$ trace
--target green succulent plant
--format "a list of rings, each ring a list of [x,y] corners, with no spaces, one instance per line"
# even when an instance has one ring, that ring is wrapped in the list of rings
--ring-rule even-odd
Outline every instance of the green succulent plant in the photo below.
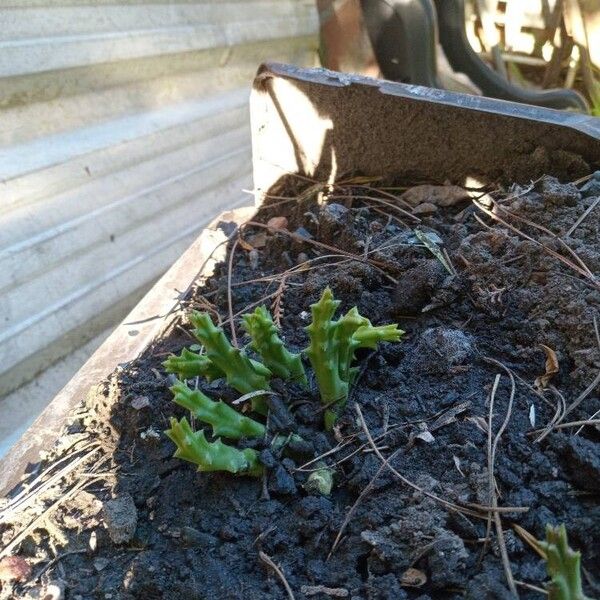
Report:
[[[243,325],[251,339],[250,348],[260,356],[264,364],[249,357],[245,350],[233,347],[220,327],[215,326],[208,314],[193,312],[190,317],[195,336],[204,347],[206,354],[199,354],[185,348],[179,356],[172,356],[163,363],[166,370],[185,379],[202,376],[210,381],[224,377],[232,388],[243,394],[268,390],[272,375],[309,386],[301,355],[292,353],[286,348],[267,309],[261,307],[242,317]],[[310,343],[305,351],[314,370],[322,402],[326,406],[325,425],[330,429],[346,403],[350,386],[355,380],[358,370],[352,365],[358,348],[375,348],[380,341],[398,341],[403,332],[394,324],[375,327],[354,307],[335,322],[333,318],[340,302],[334,299],[330,289],[326,287],[319,302],[312,305],[312,323],[307,327]],[[178,446],[175,456],[194,463],[202,471],[222,470],[238,474],[259,475],[264,471],[254,449],[239,450],[222,442],[220,437],[235,440],[265,436],[266,428],[262,423],[240,413],[222,401],[215,402],[199,390],[192,390],[185,382],[177,381],[171,388],[174,402],[188,410],[195,418],[212,427],[213,442],[209,442],[202,430],[194,431],[185,417],[179,421],[173,418],[166,434]],[[330,493],[333,482],[333,472],[324,465],[308,483],[309,488],[324,494]],[[265,415],[268,411],[264,396],[252,397],[252,411]],[[284,448],[286,440],[303,441],[296,435],[275,437],[272,448]]]
[[[194,328],[193,333],[205,348],[208,359],[224,374],[228,385],[243,394],[270,389],[269,382],[272,374],[270,370],[257,361],[252,361],[243,350],[232,346],[221,328],[215,326],[207,313],[201,313],[194,311],[189,318]],[[252,401],[252,409],[262,414],[266,414],[267,410],[266,403],[263,397],[254,397]]]
[[[225,377],[225,373],[216,366],[206,355],[202,355],[185,348],[184,348],[179,356],[171,356],[163,362],[163,366],[168,373],[177,374],[180,378],[188,379],[199,376],[205,377],[210,382]]]
[[[212,426],[213,436],[221,436],[232,439],[238,439],[246,437],[260,437],[264,435],[266,430],[264,425],[252,419],[241,414],[233,408],[222,401],[215,402],[199,390],[192,390],[185,383],[178,381],[170,388],[173,394],[173,402],[189,410],[192,415],[202,421]]]
[[[170,428],[164,432],[176,444],[177,448],[174,456],[193,463],[198,466],[198,471],[208,472],[213,471],[225,471],[236,474],[243,474],[258,476],[263,472],[263,467],[258,458],[258,451],[251,449],[240,450],[222,443],[220,438],[213,442],[207,442],[203,430],[193,431],[186,417],[179,420],[172,417],[170,421]]]
[[[297,381],[308,388],[308,382],[300,354],[293,354],[286,349],[283,342],[278,335],[277,328],[269,312],[265,307],[261,306],[255,309],[253,313],[243,315],[242,319],[243,327],[252,339],[251,348],[260,355],[264,363],[273,374],[285,380]]]
[[[551,581],[547,586],[549,600],[592,600],[583,593],[580,568],[581,554],[569,547],[566,529],[564,524],[557,527],[546,525],[546,540],[538,542],[546,557],[547,571]]]
[[[397,324],[393,324],[374,327],[368,319],[360,315],[355,306],[338,320],[334,322],[333,317],[341,301],[335,300],[330,289],[326,287],[319,301],[311,306],[312,322],[306,329],[310,340],[306,353],[315,373],[322,403],[328,407],[325,412],[325,426],[330,430],[339,414],[345,406],[350,386],[354,381],[358,372],[357,368],[351,366],[358,348],[375,348],[378,342],[386,341],[397,342],[404,332],[398,329]]]

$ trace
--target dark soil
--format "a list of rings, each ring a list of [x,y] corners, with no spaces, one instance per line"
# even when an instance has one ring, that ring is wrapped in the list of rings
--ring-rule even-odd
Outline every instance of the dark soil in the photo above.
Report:
[[[195,472],[193,465],[172,458],[173,444],[162,434],[169,416],[185,414],[170,401],[169,381],[160,364],[167,354],[190,344],[185,318],[135,362],[122,367],[85,402],[46,464],[58,459],[79,439],[98,441],[102,448],[86,463],[101,476],[50,514],[20,545],[19,554],[42,568],[53,556],[75,551],[50,564],[41,580],[61,583],[68,599],[278,599],[288,597],[281,580],[259,553],[278,564],[296,598],[413,599],[511,599],[494,526],[486,543],[486,511],[447,508],[427,493],[462,507],[491,504],[487,443],[488,412],[495,378],[501,376],[494,397],[492,432],[499,432],[514,392],[512,411],[497,446],[494,474],[499,506],[524,509],[501,514],[506,548],[521,599],[539,598],[546,579],[545,564],[512,526],[516,524],[540,540],[547,524],[566,523],[572,547],[582,550],[585,587],[590,596],[600,596],[600,432],[594,424],[557,429],[536,440],[564,404],[569,407],[595,379],[600,369],[599,311],[600,290],[554,234],[558,234],[596,276],[600,273],[600,210],[593,210],[569,237],[565,234],[593,201],[572,185],[545,178],[528,191],[515,189],[497,197],[503,218],[531,240],[492,219],[463,198],[449,206],[426,207],[418,224],[391,206],[356,197],[368,195],[397,203],[381,193],[348,184],[322,206],[315,190],[298,203],[274,201],[255,218],[264,223],[273,216],[287,216],[289,233],[246,226],[233,263],[232,311],[236,313],[279,289],[283,293],[266,301],[280,305],[283,336],[290,348],[304,348],[310,307],[329,284],[345,310],[355,305],[376,324],[396,321],[407,332],[400,344],[385,344],[360,356],[360,374],[345,412],[333,434],[324,433],[318,394],[274,383],[286,401],[269,420],[270,430],[298,431],[309,445],[282,457],[265,450],[264,461],[270,466],[266,480]],[[227,261],[185,300],[186,307],[209,307],[225,321],[228,314]],[[319,455],[336,470],[334,491],[329,498],[309,494],[303,487],[311,467],[301,466]],[[592,389],[562,423],[590,419],[600,408],[598,389]],[[422,491],[399,481],[372,452],[353,405],[359,404],[371,436],[394,469]],[[546,356],[541,343],[554,351],[559,367],[540,391],[533,384],[545,371]],[[422,243],[423,233],[440,242],[453,274]],[[213,398],[233,399],[236,395],[219,383],[198,383]],[[0,527],[3,543],[8,543],[22,526],[18,518]],[[313,258],[336,253],[313,244],[316,240],[360,257]],[[310,268],[268,281],[243,283],[281,273],[304,262]],[[333,552],[332,547],[350,509],[369,485]],[[277,193],[291,195],[309,187],[305,182],[286,183]],[[37,584],[32,581],[15,586],[14,597],[26,597]],[[549,249],[577,264],[579,271],[548,253]],[[550,230],[546,233],[516,218],[521,217]]]

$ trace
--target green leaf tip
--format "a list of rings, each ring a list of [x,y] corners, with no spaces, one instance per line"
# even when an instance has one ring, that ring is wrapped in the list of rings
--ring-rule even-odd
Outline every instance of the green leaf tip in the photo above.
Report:
[[[208,314],[194,311],[189,318],[195,328],[193,333],[205,348],[208,359],[225,374],[228,385],[243,394],[263,390],[270,390],[269,383],[271,372],[262,364],[249,358],[244,351],[232,346],[221,328],[215,326]],[[258,397],[252,399],[252,408],[258,412],[266,414],[266,403],[263,397]]]
[[[294,354],[288,351],[279,336],[277,327],[273,321],[270,313],[265,306],[255,308],[254,312],[243,315],[242,319],[244,328],[252,340],[251,346],[261,357],[265,364],[272,373],[285,380],[297,381],[305,387],[309,386],[300,354]]]
[[[547,585],[549,600],[592,600],[583,593],[580,568],[581,554],[569,547],[565,524],[555,527],[548,524],[546,528],[546,540],[538,542],[546,555],[547,572],[552,581]]]
[[[360,315],[356,307],[352,308],[338,320],[334,322],[333,317],[341,301],[334,299],[331,289],[326,287],[319,301],[311,306],[312,322],[306,329],[310,342],[306,352],[315,373],[323,404],[330,406],[325,413],[325,423],[327,430],[332,428],[347,399],[350,385],[354,380],[358,371],[351,366],[357,349],[362,348],[376,349],[378,343],[383,341],[398,342],[404,332],[395,324],[373,326],[368,319]]]
[[[192,390],[184,383],[179,381],[170,388],[174,396],[174,402],[185,408],[198,419],[212,426],[213,436],[221,436],[232,439],[238,439],[246,437],[262,437],[265,432],[265,427],[260,423],[239,413],[235,409],[221,401],[215,402],[199,390]]]
[[[205,355],[201,355],[186,348],[184,348],[179,356],[172,355],[163,362],[163,366],[168,373],[173,373],[183,379],[188,379],[200,376],[205,377],[209,382],[225,377],[225,373],[220,369]]]
[[[164,432],[178,446],[174,456],[198,465],[198,471],[208,472],[219,471],[225,471],[236,474],[243,474],[258,476],[262,474],[263,468],[258,458],[258,451],[251,449],[239,450],[222,443],[220,438],[213,442],[208,442],[203,431],[193,431],[185,416],[180,420],[170,417],[170,428]]]

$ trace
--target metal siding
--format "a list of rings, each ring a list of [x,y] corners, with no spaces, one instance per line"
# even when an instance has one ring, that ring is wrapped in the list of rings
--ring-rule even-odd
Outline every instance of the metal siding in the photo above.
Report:
[[[25,0],[0,8],[0,272],[0,395],[8,393],[118,320],[197,235],[214,214],[252,200],[241,189],[251,187],[251,162],[247,103],[250,85],[257,65],[266,58],[314,65],[316,45],[317,19],[312,0],[181,1],[177,3],[89,0]]]

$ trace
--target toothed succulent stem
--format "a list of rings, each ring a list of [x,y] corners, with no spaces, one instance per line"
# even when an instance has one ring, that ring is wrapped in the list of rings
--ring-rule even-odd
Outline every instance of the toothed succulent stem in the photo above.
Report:
[[[306,329],[309,335],[310,343],[306,351],[315,373],[323,404],[331,407],[325,410],[325,424],[327,429],[331,429],[338,415],[344,408],[347,398],[350,384],[354,382],[359,369],[351,367],[356,350],[361,347],[376,348],[379,341],[398,341],[403,332],[394,324],[374,327],[367,318],[361,316],[355,306],[337,321],[331,320],[339,304],[333,297],[331,290],[326,287],[319,301],[311,306],[312,322]]]
[[[170,429],[165,431],[166,435],[178,446],[174,456],[198,465],[198,471],[225,471],[236,474],[243,474],[258,476],[262,474],[263,468],[258,458],[258,452],[252,449],[239,450],[224,444],[218,439],[212,443],[207,441],[202,430],[194,432],[185,417],[178,421],[174,418],[170,418]]]
[[[581,556],[580,552],[574,551],[569,547],[565,525],[563,524],[557,527],[546,525],[546,541],[538,542],[546,555],[547,570],[552,582],[547,586],[549,600],[591,600],[583,593],[580,569],[580,562]]]
[[[308,383],[304,367],[300,355],[289,352],[285,347],[277,332],[277,328],[265,306],[257,307],[254,312],[243,316],[243,327],[252,339],[251,347],[260,355],[264,363],[270,371],[282,379],[296,381],[306,387]]]
[[[185,348],[184,348],[179,356],[171,356],[163,362],[163,366],[168,373],[173,373],[184,379],[188,379],[199,376],[205,377],[209,382],[218,379],[225,377],[225,373],[220,369],[205,355],[201,355]]]
[[[398,329],[398,324],[391,324],[379,326],[372,326],[369,321],[368,324],[359,328],[353,335],[354,340],[358,343],[358,347],[375,349],[378,343],[383,341],[394,342],[398,342],[405,331]]]
[[[337,325],[332,318],[341,301],[334,300],[331,289],[326,288],[319,301],[311,306],[312,322],[306,329],[310,340],[306,353],[315,373],[323,404],[331,405],[346,398],[348,393],[348,382],[343,380],[340,376],[339,367],[339,343],[336,333]]]
[[[353,307],[343,316],[336,322],[336,334],[339,344],[339,365],[340,377],[351,384],[355,376],[355,370],[350,368],[356,350],[360,346],[358,341],[354,339],[353,335],[358,329],[364,325],[370,324],[369,320],[359,314],[357,308]]]
[[[262,437],[266,431],[264,425],[239,413],[233,408],[221,401],[217,402],[213,401],[199,390],[192,390],[184,383],[179,381],[170,388],[174,396],[174,402],[185,408],[198,419],[212,426],[213,436],[221,436],[232,439],[238,439],[246,437]]]
[[[194,335],[202,343],[211,362],[224,372],[228,384],[242,394],[263,390],[269,390],[269,381],[271,373],[263,364],[251,360],[241,349],[232,347],[221,328],[215,326],[207,313],[193,312],[190,319],[195,328]],[[252,398],[252,409],[265,414],[267,410],[266,402],[263,397]]]

